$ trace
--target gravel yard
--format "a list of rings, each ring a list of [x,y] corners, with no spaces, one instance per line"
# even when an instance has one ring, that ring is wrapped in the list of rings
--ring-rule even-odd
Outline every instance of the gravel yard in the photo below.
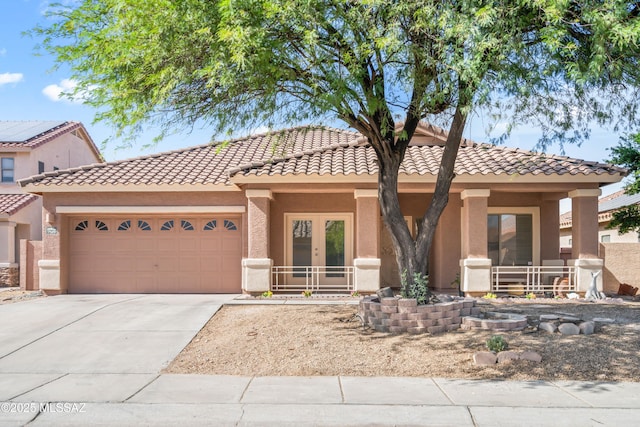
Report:
[[[485,342],[494,333],[487,331],[457,331],[436,335],[392,335],[363,328],[356,316],[357,306],[345,305],[251,305],[225,306],[212,318],[168,368],[165,372],[260,376],[277,375],[311,376],[320,375],[378,376],[406,376],[527,380],[555,380],[640,381],[640,302],[626,302],[622,304],[578,303],[567,300],[540,299],[532,301],[521,299],[479,301],[485,311],[503,311],[528,315],[553,314],[573,315],[582,319],[609,318],[614,322],[602,324],[594,335],[567,336],[538,331],[533,326],[524,331],[502,332],[512,351],[535,351],[542,355],[542,363],[519,360],[488,367],[475,366],[472,359],[474,352],[486,350]]]

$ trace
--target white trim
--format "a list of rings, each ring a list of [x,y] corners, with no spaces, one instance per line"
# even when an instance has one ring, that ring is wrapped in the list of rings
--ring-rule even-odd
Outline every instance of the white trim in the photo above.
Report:
[[[541,231],[540,226],[540,208],[536,206],[531,206],[529,207],[488,207],[487,211],[487,215],[494,214],[528,214],[532,215],[532,255],[533,257],[532,262],[533,266],[540,265],[540,235]]]
[[[572,199],[574,198],[581,197],[599,197],[602,193],[601,189],[597,188],[599,189],[578,189],[568,192],[568,197]]]
[[[267,198],[272,199],[272,191],[269,189],[246,189],[245,192],[245,196],[248,198]]]
[[[354,197],[355,199],[362,198],[378,198],[378,189],[355,189],[354,192]]]
[[[245,206],[58,206],[55,213],[64,214],[155,214],[193,213],[243,213],[247,210]]]
[[[464,200],[468,198],[477,198],[481,197],[484,198],[488,198],[490,195],[490,189],[464,189],[460,194],[461,200]]]

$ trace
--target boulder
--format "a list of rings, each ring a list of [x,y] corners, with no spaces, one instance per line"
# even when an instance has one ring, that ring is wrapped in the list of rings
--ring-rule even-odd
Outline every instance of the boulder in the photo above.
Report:
[[[564,335],[577,335],[580,333],[580,329],[578,326],[573,323],[563,323],[558,326],[558,331]]]
[[[475,364],[479,366],[488,366],[495,365],[497,361],[497,356],[493,352],[483,351],[482,352],[478,352],[473,355],[473,359]]]
[[[554,323],[546,322],[541,322],[538,327],[539,327],[539,330],[544,331],[551,333],[552,333],[556,332],[557,328],[555,324]]]
[[[587,335],[593,334],[595,330],[595,322],[591,321],[584,321],[586,322],[582,322],[579,326],[580,333]]]

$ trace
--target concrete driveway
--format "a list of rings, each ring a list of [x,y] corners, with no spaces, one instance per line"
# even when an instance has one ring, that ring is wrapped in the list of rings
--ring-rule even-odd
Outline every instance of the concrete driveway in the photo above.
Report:
[[[63,295],[0,306],[0,401],[18,398],[30,401],[39,400],[40,395],[55,396],[61,400],[84,401],[121,401],[158,377],[159,373],[188,343],[225,301],[233,299],[236,295]]]
[[[236,295],[62,295],[0,306],[0,373],[49,373],[56,374],[79,373],[158,373],[182,350],[224,302],[233,299]]]

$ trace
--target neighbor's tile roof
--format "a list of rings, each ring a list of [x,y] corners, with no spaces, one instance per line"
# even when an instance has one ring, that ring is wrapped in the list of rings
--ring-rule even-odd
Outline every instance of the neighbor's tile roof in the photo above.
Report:
[[[616,192],[599,198],[598,203],[599,222],[609,221],[611,218],[611,212],[612,212],[626,206],[630,206],[636,204],[640,204],[640,194],[629,195],[625,194],[625,190],[620,190]],[[572,226],[572,211],[568,211],[560,215],[560,224],[562,228],[567,228]]]
[[[46,173],[20,181],[20,185],[49,186],[80,185],[110,185],[229,184],[229,176],[324,175],[375,175],[378,171],[377,160],[373,149],[365,143],[364,136],[355,132],[323,127],[299,127],[230,141],[224,149],[218,144],[210,144],[121,161],[97,164]],[[522,150],[476,143],[465,140],[460,150],[455,170],[456,174],[484,175],[517,174],[547,175],[610,174],[624,173],[623,169],[603,164],[558,156],[547,156]],[[443,148],[438,145],[410,146],[401,169],[401,174],[436,175]]]
[[[76,122],[54,121],[0,121],[0,148],[8,148],[25,147],[34,148],[43,144],[63,134],[82,127],[82,123]]]
[[[18,211],[32,202],[38,199],[38,196],[31,194],[0,194],[0,214],[12,215]]]

